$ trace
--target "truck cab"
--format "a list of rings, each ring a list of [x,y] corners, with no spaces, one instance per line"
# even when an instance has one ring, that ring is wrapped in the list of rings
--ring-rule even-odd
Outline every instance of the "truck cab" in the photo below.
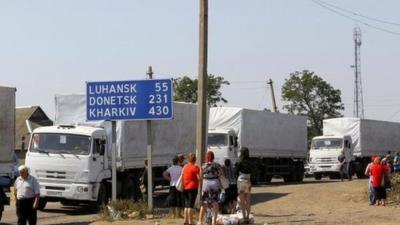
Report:
[[[105,130],[100,128],[81,126],[67,126],[61,125],[57,126],[41,127],[34,130],[32,134],[26,158],[26,164],[30,169],[30,173],[37,178],[40,185],[40,192],[42,203],[40,208],[43,209],[47,200],[52,201],[59,201],[63,204],[67,204],[72,201],[97,202],[101,204],[106,200],[107,196],[106,186],[104,181],[112,175],[108,167],[107,148],[107,138]]]
[[[222,165],[224,165],[225,158],[229,158],[232,164],[236,163],[238,156],[238,150],[237,135],[233,129],[208,129],[208,135],[207,142],[209,150],[213,151],[215,157],[214,161]]]
[[[350,162],[354,161],[352,151],[352,141],[350,136],[334,136],[326,135],[324,136],[317,136],[312,139],[311,148],[309,154],[309,162],[310,170],[314,175],[315,179],[320,180],[323,175],[327,175],[331,178],[335,178],[339,176],[340,170],[340,164],[338,158],[342,151],[344,152],[346,162]]]

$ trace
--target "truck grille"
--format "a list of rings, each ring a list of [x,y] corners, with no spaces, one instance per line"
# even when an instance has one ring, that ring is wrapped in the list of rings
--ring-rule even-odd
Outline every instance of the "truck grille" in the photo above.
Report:
[[[36,173],[39,182],[54,183],[70,183],[74,181],[76,173],[75,172],[61,171],[41,170],[37,170]]]
[[[315,158],[315,162],[318,163],[336,163],[337,161],[337,159],[335,158]]]

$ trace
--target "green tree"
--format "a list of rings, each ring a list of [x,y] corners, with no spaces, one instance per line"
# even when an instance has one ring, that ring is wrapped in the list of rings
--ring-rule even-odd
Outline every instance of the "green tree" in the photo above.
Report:
[[[193,103],[197,103],[197,91],[198,79],[192,79],[187,76],[176,78],[174,80],[174,101],[180,101]],[[226,103],[228,102],[227,99],[223,98],[220,90],[223,85],[230,85],[229,81],[227,81],[222,77],[209,74],[207,84],[207,102],[209,106],[217,106],[217,103],[221,102]]]
[[[289,113],[308,116],[308,120],[309,124],[308,129],[309,139],[315,136],[323,134],[322,133],[323,120],[329,118],[340,117],[343,115],[339,112],[345,109],[341,99],[341,92],[339,89],[335,89],[328,83],[311,71],[305,70],[300,72],[298,71],[291,73],[289,79],[285,79],[285,83],[282,87],[282,98],[285,103],[283,107],[288,110]]]

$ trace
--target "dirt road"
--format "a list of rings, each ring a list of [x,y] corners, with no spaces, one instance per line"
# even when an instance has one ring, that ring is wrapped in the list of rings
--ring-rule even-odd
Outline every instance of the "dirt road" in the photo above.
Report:
[[[400,208],[368,206],[366,188],[367,184],[367,180],[356,180],[343,182],[327,180],[315,181],[312,179],[307,179],[306,183],[289,185],[278,182],[268,185],[253,188],[252,207],[254,214],[256,224],[274,224],[279,225],[294,224],[298,225],[303,224],[329,225],[346,224],[354,225],[359,224],[386,224],[391,225],[400,224],[400,218],[397,216],[400,212]],[[164,224],[172,225],[177,224],[182,224],[183,220],[165,219],[160,220],[144,221],[134,221],[135,225]],[[132,220],[123,222],[115,222],[111,224],[123,225],[132,224]],[[99,222],[95,222],[94,225],[102,225],[111,223]]]
[[[254,214],[256,224],[269,225],[274,224],[278,225],[293,224],[299,225],[302,224],[333,224],[348,224],[352,225],[359,224],[400,224],[398,215],[400,212],[400,208],[390,207],[383,207],[369,206],[366,197],[366,192],[367,180],[354,180],[350,182],[331,181],[329,180],[315,181],[312,179],[307,179],[303,184],[284,184],[280,182],[275,182],[271,185],[260,186],[253,188],[252,207]],[[84,213],[83,209],[73,210],[52,204],[48,210],[44,212],[39,212],[39,224],[57,224],[80,225],[86,224],[99,225],[111,224],[116,225],[126,225],[130,224],[141,225],[179,225],[183,224],[183,219],[165,219],[121,221],[111,223],[101,221],[93,222],[99,216],[89,213]],[[8,221],[14,224],[15,219],[6,218],[4,222]],[[7,218],[11,216],[15,217],[15,214],[7,214]]]

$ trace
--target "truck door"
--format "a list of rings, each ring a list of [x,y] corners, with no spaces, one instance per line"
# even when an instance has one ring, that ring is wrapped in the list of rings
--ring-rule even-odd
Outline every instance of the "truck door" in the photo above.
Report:
[[[105,141],[101,139],[94,139],[93,144],[93,152],[90,161],[90,171],[91,169],[90,173],[93,174],[97,179],[97,175],[98,175],[104,170],[106,166],[104,161],[105,147]]]

